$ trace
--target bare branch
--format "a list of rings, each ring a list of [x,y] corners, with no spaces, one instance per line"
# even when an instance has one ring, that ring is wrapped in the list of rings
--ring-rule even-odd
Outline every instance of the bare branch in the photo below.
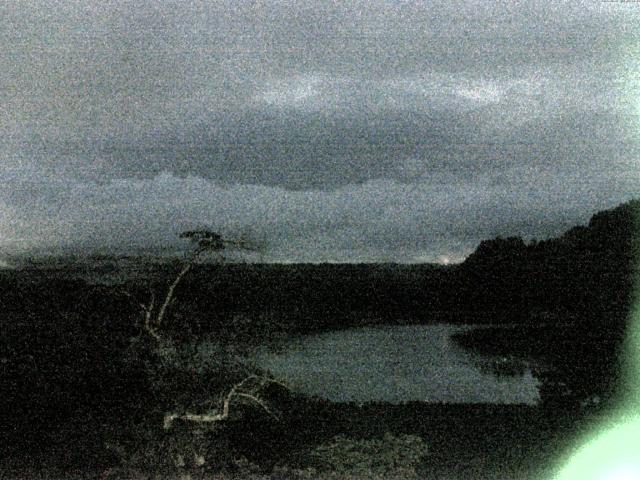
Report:
[[[144,326],[146,331],[156,340],[160,343],[162,342],[162,338],[152,326],[152,316],[153,310],[155,306],[155,295],[153,291],[151,291],[149,303],[145,310],[145,321]]]
[[[179,414],[173,413],[164,415],[163,427],[168,430],[176,419],[199,423],[211,423],[224,421],[229,418],[231,402],[237,397],[248,399],[255,403],[276,420],[280,420],[280,417],[269,408],[268,404],[255,393],[240,392],[239,390],[252,380],[258,380],[258,390],[268,384],[273,383],[281,385],[288,389],[287,386],[276,380],[264,377],[261,378],[256,375],[251,375],[234,385],[225,398],[223,402],[222,413],[195,414],[191,413]]]
[[[116,292],[121,294],[132,300],[132,302],[136,304],[142,311],[146,312],[148,308],[147,306],[137,300],[132,294],[125,290],[119,289],[117,289]]]
[[[279,385],[280,386],[287,390],[290,390],[290,387],[284,383],[276,379],[269,377],[264,376],[266,377],[262,377],[261,383],[260,386],[261,388],[271,384]]]
[[[270,415],[277,420],[279,420],[279,417],[269,409],[265,402],[263,401],[259,398],[255,396],[249,394],[243,393],[236,393],[236,396],[250,399],[251,400],[260,406]]]
[[[172,425],[175,420],[180,420],[193,422],[198,423],[212,423],[221,421],[225,419],[221,414],[193,414],[187,413],[182,415],[174,414],[165,414],[163,423],[163,427],[165,430],[170,429]]]
[[[193,262],[192,260],[185,265],[169,287],[167,294],[163,303],[159,311],[155,321],[156,327],[159,327],[162,323],[167,309],[173,297],[175,289],[182,279],[188,272],[192,268]]]
[[[232,388],[226,397],[223,403],[223,410],[222,414],[225,419],[229,416],[230,404],[233,397],[236,393],[238,389],[243,387],[248,381],[259,378],[255,375],[250,375],[237,384],[232,387]]]
[[[152,326],[152,320],[153,310],[155,307],[155,295],[152,289],[150,292],[150,299],[148,305],[141,302],[133,295],[129,292],[121,288],[108,288],[100,285],[99,289],[108,291],[125,297],[131,301],[133,305],[139,308],[144,315],[144,320],[143,327],[153,338],[159,342],[162,342],[162,339]]]

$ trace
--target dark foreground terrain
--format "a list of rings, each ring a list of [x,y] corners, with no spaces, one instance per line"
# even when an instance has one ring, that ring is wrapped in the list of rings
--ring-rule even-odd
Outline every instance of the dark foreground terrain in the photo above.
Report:
[[[26,451],[26,445],[4,462],[4,478],[68,478],[153,478],[157,475],[172,478],[188,472],[195,478],[233,478],[237,476],[259,478],[308,478],[299,472],[319,467],[312,454],[314,447],[333,443],[338,436],[344,436],[354,443],[369,439],[399,438],[403,435],[419,436],[424,442],[427,450],[417,463],[417,478],[440,479],[528,479],[549,478],[556,469],[560,458],[573,446],[577,435],[585,426],[597,421],[599,417],[556,412],[552,415],[542,409],[527,406],[409,404],[405,405],[373,404],[361,406],[350,404],[328,404],[320,401],[298,400],[288,413],[288,419],[281,423],[268,422],[263,418],[243,419],[229,425],[224,440],[228,448],[232,448],[237,464],[220,466],[212,462],[201,467],[190,465],[175,469],[166,460],[175,453],[176,438],[194,445],[202,445],[202,437],[190,430],[148,433],[146,439],[163,452],[146,452],[147,458],[136,463],[123,463],[117,454],[103,447],[123,435],[122,428],[129,428],[130,418],[122,418],[117,422],[81,414],[43,436]],[[139,439],[121,443],[132,448],[140,448]],[[215,456],[215,447],[210,446],[200,450]],[[145,421],[161,420],[160,416],[150,416]],[[225,471],[224,477],[215,477],[215,471]],[[379,451],[379,455],[393,455],[393,451]],[[174,445],[167,439],[159,436],[174,437]],[[334,477],[339,478],[369,478],[365,477]]]
[[[48,268],[42,265],[2,272],[0,279],[2,399],[1,468],[8,478],[53,477],[135,478],[154,474],[214,478],[218,474],[260,478],[314,478],[342,468],[352,476],[320,478],[361,478],[363,472],[430,478],[544,478],[577,433],[601,413],[617,390],[621,346],[631,303],[635,256],[638,250],[633,228],[637,201],[594,216],[588,226],[574,228],[560,238],[527,244],[516,238],[484,241],[466,262],[454,267],[381,265],[311,265],[289,266],[249,265],[201,265],[180,284],[162,333],[176,347],[173,356],[153,345],[143,326],[143,307],[152,291],[161,296],[176,273],[178,265],[139,265],[133,270],[114,260],[111,265],[72,264]],[[541,382],[540,406],[389,404],[364,405],[338,404],[301,397],[277,385],[259,392],[272,411],[239,402],[225,423],[208,430],[178,423],[170,429],[161,428],[166,412],[216,410],[234,384],[253,372],[241,364],[241,355],[255,346],[305,333],[377,323],[424,323],[429,322],[479,323],[486,327],[455,338],[461,345],[498,357],[514,359],[540,358],[547,367],[535,372]],[[205,338],[217,345],[217,353],[203,363],[196,346]],[[348,454],[336,460],[336,445]]]

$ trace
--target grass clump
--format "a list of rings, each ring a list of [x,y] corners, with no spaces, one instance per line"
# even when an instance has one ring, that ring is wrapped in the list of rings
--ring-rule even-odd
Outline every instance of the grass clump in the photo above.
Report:
[[[420,436],[412,435],[394,435],[386,432],[382,438],[364,439],[356,439],[341,435],[335,436],[330,443],[319,445],[310,452],[309,457],[311,468],[305,471],[307,477],[331,480],[388,479],[418,479],[417,471],[427,452],[427,446]]]

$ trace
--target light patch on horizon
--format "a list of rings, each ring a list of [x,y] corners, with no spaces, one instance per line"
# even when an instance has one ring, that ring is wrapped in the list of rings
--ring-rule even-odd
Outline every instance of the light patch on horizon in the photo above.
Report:
[[[438,257],[438,262],[436,263],[439,263],[443,265],[448,265],[452,263],[452,262],[451,258],[447,255],[440,255],[442,256]]]

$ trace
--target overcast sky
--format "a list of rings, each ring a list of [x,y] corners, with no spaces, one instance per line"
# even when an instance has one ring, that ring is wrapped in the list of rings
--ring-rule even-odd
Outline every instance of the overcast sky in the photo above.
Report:
[[[207,227],[233,235],[247,232],[268,242],[267,259],[282,261],[458,261],[483,239],[498,235],[546,238],[587,220],[592,213],[640,195],[640,2],[401,1],[289,2],[263,1],[50,1],[2,3],[0,15],[0,255],[71,248],[121,251],[133,246],[175,245],[177,233],[184,228]]]

